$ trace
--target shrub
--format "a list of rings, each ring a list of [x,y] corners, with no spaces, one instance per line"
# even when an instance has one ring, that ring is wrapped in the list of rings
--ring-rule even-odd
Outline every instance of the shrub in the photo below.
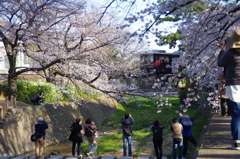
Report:
[[[86,99],[90,100],[91,99],[87,93],[90,89],[91,97],[96,98],[97,98],[96,95],[95,91],[94,91],[89,88],[88,89],[84,88],[84,92],[79,92],[75,87],[71,86],[57,86],[51,83],[45,82],[38,82],[30,81],[32,82],[26,81],[17,81],[17,90],[18,88],[17,99],[19,101],[24,101],[22,102],[30,101],[30,97],[42,92],[44,96],[44,101],[48,103],[57,102],[65,102],[77,100],[78,101],[82,100],[84,97],[85,101]],[[0,89],[4,94],[4,96],[7,96],[8,92],[8,83],[2,83],[4,84],[0,85]]]

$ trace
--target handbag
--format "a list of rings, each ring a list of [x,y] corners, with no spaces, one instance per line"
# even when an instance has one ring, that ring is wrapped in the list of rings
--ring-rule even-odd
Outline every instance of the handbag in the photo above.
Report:
[[[173,140],[174,144],[180,144],[182,140],[181,138],[174,138]]]
[[[33,134],[32,134],[30,138],[32,142],[35,142],[37,139],[37,134],[35,133]]]

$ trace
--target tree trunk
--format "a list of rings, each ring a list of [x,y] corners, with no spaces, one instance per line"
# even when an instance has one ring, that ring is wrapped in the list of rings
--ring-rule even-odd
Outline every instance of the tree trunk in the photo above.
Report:
[[[9,86],[8,93],[8,100],[10,101],[11,100],[16,99],[17,95],[17,78],[16,77],[12,78],[11,77],[10,75],[8,78],[8,88]]]
[[[8,52],[12,52],[12,54],[9,53],[7,54],[9,62],[8,78],[8,88],[9,86],[8,93],[8,99],[9,101],[15,99],[16,99],[17,95],[17,76],[13,75],[16,73],[16,60],[17,54],[14,54],[12,50]]]

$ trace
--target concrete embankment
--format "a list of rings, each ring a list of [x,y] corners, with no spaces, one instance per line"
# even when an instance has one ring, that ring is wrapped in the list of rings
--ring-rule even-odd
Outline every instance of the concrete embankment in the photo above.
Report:
[[[117,109],[118,103],[113,99],[103,95],[96,100],[92,100],[87,102],[69,103],[61,103],[56,107],[51,104],[39,106],[27,105],[18,101],[17,108],[13,108],[9,109],[7,116],[5,121],[1,122],[0,135],[0,156],[10,155],[15,156],[31,151],[33,151],[35,147],[33,142],[30,141],[30,137],[34,130],[34,126],[36,123],[38,117],[42,117],[49,123],[49,128],[47,131],[45,146],[55,144],[67,140],[70,133],[69,128],[72,123],[76,117],[80,117],[83,124],[87,118],[91,118],[96,123],[97,127],[101,128],[101,122],[107,117],[111,116]]]

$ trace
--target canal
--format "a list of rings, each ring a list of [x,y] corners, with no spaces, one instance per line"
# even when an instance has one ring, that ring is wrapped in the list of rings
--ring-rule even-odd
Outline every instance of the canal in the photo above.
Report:
[[[63,142],[55,145],[44,147],[44,150],[43,155],[48,155],[55,150],[58,150],[59,151],[61,155],[71,156],[72,154],[71,150],[72,144],[72,142],[70,141],[65,141],[67,142]],[[27,156],[34,157],[35,155],[35,151],[31,151],[33,152],[29,152],[22,155]]]

